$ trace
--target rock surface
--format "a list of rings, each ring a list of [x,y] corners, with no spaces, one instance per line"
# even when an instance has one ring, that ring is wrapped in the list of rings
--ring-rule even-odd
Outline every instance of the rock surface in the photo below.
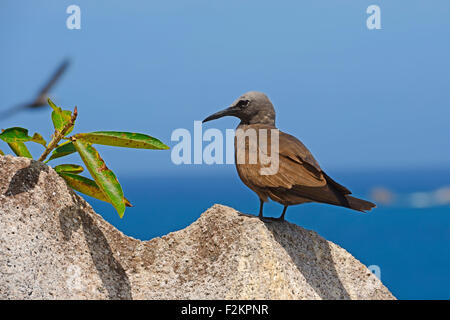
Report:
[[[148,241],[140,241],[125,235],[103,220],[82,198],[75,194],[53,170],[42,163],[23,158],[0,155],[0,299],[396,299],[369,270],[345,250],[321,237],[316,233],[287,222],[264,222],[221,205],[215,205],[202,214],[199,219],[185,229]]]

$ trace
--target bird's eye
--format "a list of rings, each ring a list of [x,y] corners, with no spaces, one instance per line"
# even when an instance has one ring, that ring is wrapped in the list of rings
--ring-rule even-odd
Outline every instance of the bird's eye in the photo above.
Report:
[[[240,100],[237,104],[236,106],[241,108],[247,106],[249,102],[249,100]]]

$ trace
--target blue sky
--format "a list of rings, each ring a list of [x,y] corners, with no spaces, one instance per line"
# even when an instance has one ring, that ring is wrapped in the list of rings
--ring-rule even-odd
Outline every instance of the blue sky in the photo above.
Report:
[[[171,145],[170,136],[175,128],[193,129],[193,120],[200,120],[230,103],[238,96],[249,90],[264,91],[275,105],[279,128],[300,138],[311,150],[323,168],[348,169],[450,167],[449,137],[450,5],[448,1],[256,1],[16,1],[1,0],[0,9],[0,36],[2,47],[0,54],[0,110],[32,98],[60,62],[69,56],[73,63],[62,80],[53,91],[54,101],[62,107],[79,106],[78,132],[101,130],[137,131],[152,135]],[[182,174],[233,170],[231,166],[176,166],[171,163],[169,151],[127,150],[99,147],[109,167],[123,174]],[[51,132],[50,111],[23,113],[6,121],[0,120],[0,127],[23,126],[48,136]],[[366,8],[377,3],[381,9],[382,30],[368,30]],[[75,3],[81,7],[81,30],[68,30],[66,7]],[[237,119],[228,118],[209,123],[206,127],[233,128],[239,123]],[[39,153],[39,145],[32,152]]]

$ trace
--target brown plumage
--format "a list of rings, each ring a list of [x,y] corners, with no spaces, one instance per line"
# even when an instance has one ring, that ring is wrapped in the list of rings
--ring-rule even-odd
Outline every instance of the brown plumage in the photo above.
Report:
[[[321,168],[308,149],[296,138],[279,130],[275,126],[275,112],[272,104],[265,94],[258,92],[249,92],[238,98],[230,107],[207,118],[203,122],[226,116],[237,116],[241,121],[236,131],[235,148],[236,166],[239,176],[244,183],[260,197],[260,209],[259,216],[263,218],[263,203],[270,199],[284,205],[283,212],[279,219],[283,221],[287,206],[309,202],[325,203],[344,207],[363,212],[367,211],[375,207],[373,203],[350,196],[351,192],[328,176]],[[278,158],[278,170],[273,174],[261,174],[261,169],[269,166],[260,160],[260,153],[265,156]],[[251,148],[252,138],[251,132],[255,133],[254,137],[259,141],[263,132],[267,137],[267,149],[261,149],[256,141],[257,148]],[[272,148],[272,138],[277,132],[279,137],[278,148]],[[242,134],[249,133],[247,138],[238,138],[238,131]],[[238,155],[243,155],[244,161],[238,161]],[[256,156],[257,162],[251,162],[252,156]]]

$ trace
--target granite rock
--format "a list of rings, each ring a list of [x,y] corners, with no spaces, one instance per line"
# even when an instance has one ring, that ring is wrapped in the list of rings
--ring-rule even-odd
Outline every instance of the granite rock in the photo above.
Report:
[[[215,205],[203,213],[196,221],[186,228],[149,241],[141,241],[123,234],[97,214],[86,201],[71,190],[53,169],[42,163],[24,158],[0,155],[0,299],[395,299],[389,291],[367,268],[344,249],[315,233],[288,222],[261,221],[257,217],[244,214],[224,205]]]

